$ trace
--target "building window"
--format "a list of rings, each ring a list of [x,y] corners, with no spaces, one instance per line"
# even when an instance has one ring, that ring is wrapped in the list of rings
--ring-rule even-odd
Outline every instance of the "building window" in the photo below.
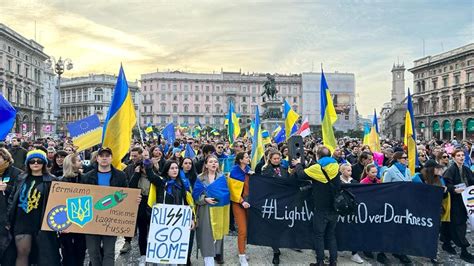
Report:
[[[195,96],[195,101],[199,101],[199,95],[197,93]]]
[[[216,96],[216,101],[220,101],[220,96]]]
[[[29,76],[29,68],[27,67],[25,67],[25,77],[28,78]]]
[[[10,71],[11,71],[12,65],[12,64],[11,60],[7,60],[7,70]]]
[[[149,110],[150,108],[150,113],[153,113],[153,105],[148,106],[150,107]]]
[[[28,106],[29,106],[29,95],[26,91],[24,92],[25,96],[25,103],[24,104]]]
[[[206,102],[209,102],[210,98],[209,95],[206,95]]]
[[[208,113],[210,112],[210,107],[211,106],[207,105],[205,107],[205,112]]]
[[[20,74],[21,65],[17,63],[17,74]]]
[[[197,116],[195,118],[195,124],[199,124],[200,122],[200,118],[201,117]]]
[[[176,113],[178,108],[177,109],[177,105],[173,105],[173,112]]]
[[[144,86],[144,90],[145,92],[147,88],[145,87],[147,86]]]
[[[195,91],[199,91],[200,89],[198,85],[195,86]]]
[[[220,86],[216,86],[216,91],[219,92],[220,90]]]
[[[177,85],[175,83],[173,86],[173,89],[176,93],[177,89]]]
[[[245,105],[242,106],[242,111],[243,113],[247,113],[247,106]]]
[[[195,105],[194,107],[195,111],[195,113],[199,113],[199,105]]]
[[[474,97],[473,97],[470,96],[466,97],[466,109],[467,109],[469,110],[472,106],[473,108],[472,100],[473,102]]]
[[[184,112],[188,112],[188,105],[184,105]]]
[[[178,123],[178,116],[173,116],[173,123],[176,124]]]
[[[161,124],[166,124],[167,120],[166,122],[166,116],[161,116]]]
[[[206,88],[206,92],[209,92],[210,87],[208,86],[204,87]]]
[[[183,88],[184,91],[188,91],[188,85],[184,85]]]
[[[161,90],[166,90],[166,84],[161,84]]]
[[[205,121],[206,125],[210,125],[210,117],[205,117]]]
[[[244,97],[246,96],[242,97],[242,102],[245,103],[246,101],[246,97]]]
[[[458,111],[459,109],[459,98],[455,98],[453,101],[453,109],[454,111]]]
[[[297,103],[297,97],[293,97],[293,102],[296,103]]]
[[[165,112],[166,110],[166,104],[163,103],[159,106],[161,106],[161,112]]]
[[[474,81],[473,76],[473,72],[469,72],[468,74],[467,72],[467,82],[473,82]]]
[[[252,86],[252,93],[256,93],[256,87],[254,86]]]
[[[144,106],[144,113],[148,112],[147,111],[147,106]]]
[[[188,95],[186,93],[184,96],[184,101],[188,101]]]
[[[16,103],[20,104],[21,102],[21,91],[17,90],[16,93]]]
[[[443,77],[443,87],[447,87],[448,85],[448,77]]]
[[[437,88],[437,81],[435,80],[432,81],[433,89],[434,90],[438,89]]]
[[[252,103],[255,103],[256,101],[256,97],[252,97]]]
[[[177,95],[173,95],[173,101],[177,101]]]
[[[460,80],[460,76],[459,75],[455,75],[454,78],[454,83],[455,85],[459,85]]]
[[[8,101],[10,101],[11,103],[12,99],[12,92],[13,90],[10,86],[7,90],[7,97]]]
[[[161,100],[166,100],[166,94],[161,94]]]
[[[442,109],[443,111],[447,111],[448,107],[448,99],[444,99],[442,103]]]
[[[220,105],[216,105],[215,109],[216,111],[216,113],[220,113],[221,106]]]

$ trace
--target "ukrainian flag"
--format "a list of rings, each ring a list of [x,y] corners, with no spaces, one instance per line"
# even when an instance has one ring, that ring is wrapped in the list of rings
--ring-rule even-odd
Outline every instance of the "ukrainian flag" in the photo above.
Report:
[[[240,129],[239,120],[236,113],[232,102],[230,102],[229,107],[229,112],[227,117],[228,123],[228,133],[229,143],[232,145],[236,139],[240,134]]]
[[[145,130],[146,133],[149,134],[153,132],[153,128],[151,123],[149,123]]]
[[[130,147],[132,136],[132,130],[136,123],[136,116],[131,94],[128,88],[128,84],[122,67],[121,65],[111,104],[105,121],[103,127],[102,146],[110,148],[113,152],[113,158],[112,162],[113,166],[121,170],[122,169],[121,160],[126,154]]]
[[[328,147],[331,153],[336,149],[337,144],[333,130],[333,124],[337,121],[337,116],[325,77],[323,70],[321,73],[320,101],[321,103],[321,116],[322,136],[323,144]]]
[[[417,159],[416,138],[415,124],[413,108],[412,100],[410,90],[408,90],[407,109],[405,119],[405,127],[404,144],[408,150],[407,156],[408,154],[408,167],[412,175],[415,173],[415,167]]]
[[[247,175],[250,170],[250,168],[248,165],[243,171],[240,166],[241,165],[234,165],[230,172],[229,176],[227,181],[230,192],[230,200],[233,202],[240,203],[240,201],[244,185],[246,173]]]
[[[214,240],[219,240],[223,239],[224,235],[227,235],[229,231],[230,205],[230,194],[226,178],[223,174],[215,180],[215,181],[208,185],[206,185],[198,178],[195,183],[192,195],[195,201],[198,201],[201,195],[205,193],[206,197],[216,198],[219,201],[213,205],[209,205],[211,226]]]
[[[322,170],[323,168],[326,173],[330,180],[331,180],[336,177],[339,171],[339,165],[335,159],[331,157],[322,157],[318,162],[318,164],[315,164],[303,170],[310,177],[316,181],[323,183],[327,183],[328,182]]]
[[[77,151],[79,152],[94,146],[101,142],[101,138],[103,134],[103,130],[100,125],[100,121],[96,113],[95,115],[90,116],[78,121],[67,124],[67,127],[74,144],[74,146],[78,146]]]
[[[297,132],[297,127],[296,123],[299,118],[299,116],[291,107],[289,103],[285,100],[284,105],[284,115],[285,123],[286,135],[286,139],[287,141],[290,137],[290,136]]]
[[[254,128],[254,132],[252,140],[251,162],[251,166],[252,170],[255,170],[256,165],[259,163],[264,154],[264,152],[262,134],[260,133],[261,129],[259,113],[259,110],[258,105],[256,109]]]
[[[269,132],[266,130],[262,130],[261,135],[262,133],[262,141],[263,145],[271,144],[271,140]]]
[[[374,115],[372,125],[370,131],[369,137],[368,138],[369,144],[368,144],[372,152],[381,152],[380,140],[379,133],[377,117],[375,109],[374,110]]]
[[[364,132],[363,141],[363,145],[369,145],[369,137],[371,129],[371,128],[368,123],[365,123],[364,126]]]

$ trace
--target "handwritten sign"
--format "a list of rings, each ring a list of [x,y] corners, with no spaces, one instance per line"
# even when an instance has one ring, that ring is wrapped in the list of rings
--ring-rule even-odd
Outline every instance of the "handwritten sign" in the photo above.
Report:
[[[133,237],[136,223],[138,207],[137,199],[141,190],[118,187],[111,187],[70,183],[64,182],[52,182],[41,230],[52,231],[59,231],[89,234]]]
[[[470,186],[466,188],[465,188],[462,194],[463,201],[465,205],[472,230],[474,227],[474,186]]]
[[[190,206],[180,205],[174,205],[160,204],[153,207],[151,217],[146,256],[146,261],[151,263],[172,264],[186,264],[189,246],[190,232],[192,217],[192,212]]]

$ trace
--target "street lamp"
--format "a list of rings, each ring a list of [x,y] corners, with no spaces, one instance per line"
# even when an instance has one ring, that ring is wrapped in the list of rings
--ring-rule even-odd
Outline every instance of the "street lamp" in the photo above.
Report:
[[[51,56],[46,62],[46,64],[47,68],[51,69],[55,72],[54,73],[58,75],[57,87],[58,97],[57,102],[60,106],[61,105],[60,100],[60,94],[61,76],[65,71],[66,70],[70,70],[73,68],[73,64],[71,59],[67,58],[63,60],[61,56],[57,61],[55,57]],[[61,131],[63,127],[61,119],[61,112],[59,108],[58,120],[57,123],[57,127],[56,131],[59,132],[59,129],[61,125]]]

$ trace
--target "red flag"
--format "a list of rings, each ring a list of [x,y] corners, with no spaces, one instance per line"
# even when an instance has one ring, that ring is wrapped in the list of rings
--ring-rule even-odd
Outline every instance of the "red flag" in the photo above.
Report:
[[[307,118],[305,118],[305,119],[301,125],[302,126],[298,129],[297,134],[298,135],[302,136],[303,138],[311,134],[309,123]]]

